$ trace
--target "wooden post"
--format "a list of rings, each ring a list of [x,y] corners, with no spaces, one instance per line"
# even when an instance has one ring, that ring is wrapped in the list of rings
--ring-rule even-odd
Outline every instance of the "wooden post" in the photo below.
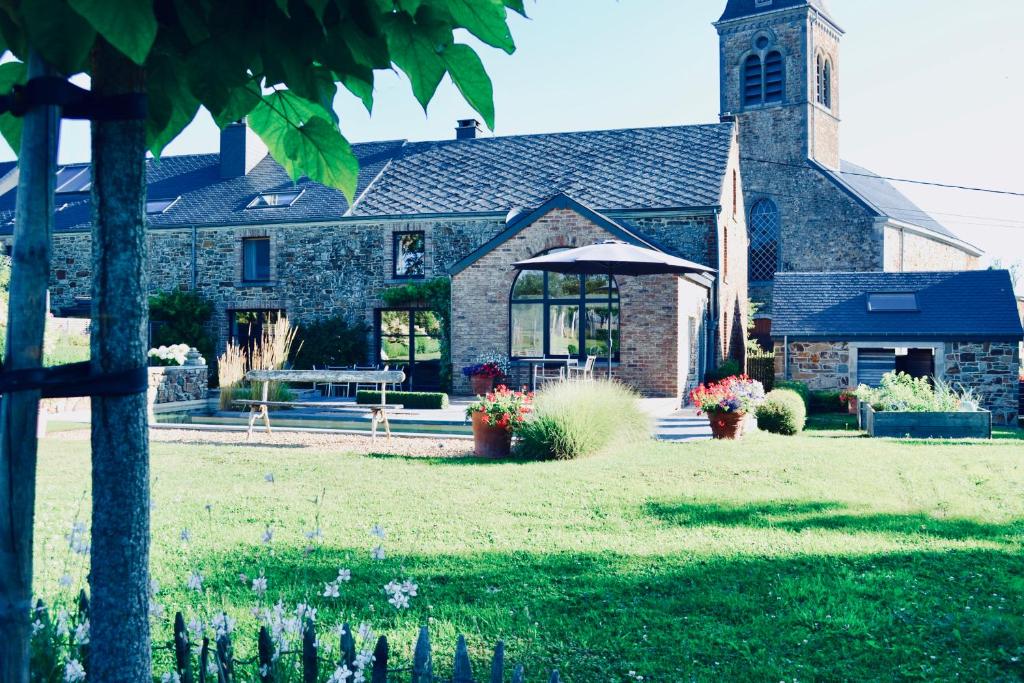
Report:
[[[490,683],[503,683],[504,679],[504,642],[499,640],[496,645],[492,661]]]
[[[229,634],[225,632],[217,637],[216,642],[216,657],[219,683],[234,683],[234,671],[233,650]]]
[[[524,669],[522,664],[518,664],[514,667],[511,683],[524,683]]]
[[[424,626],[420,630],[414,652],[412,679],[412,683],[434,683],[433,678],[433,674],[431,650],[428,627]]]
[[[194,679],[193,675],[191,657],[191,648],[183,616],[181,612],[177,612],[174,621],[174,631],[173,638],[175,653],[176,671],[182,683],[193,683]]]
[[[374,659],[371,672],[370,683],[387,683],[388,672],[387,674],[389,649],[387,640],[385,636],[380,636],[374,650]]]
[[[59,107],[33,107],[24,117],[19,163],[19,182],[16,201],[12,272],[10,287],[5,368],[12,370],[41,367],[54,214],[53,200],[60,116]],[[0,402],[0,679],[6,683],[26,683],[29,679],[29,658],[33,532],[36,480],[38,391],[24,391],[5,395]],[[55,74],[36,52],[29,52],[27,68],[29,78]]]
[[[199,683],[206,683],[208,676],[207,672],[209,665],[209,638],[204,636],[200,652]]]
[[[468,652],[467,644],[464,635],[459,634],[457,641],[454,660],[453,672],[453,683],[475,683],[473,678],[472,667]]]
[[[343,623],[342,632],[340,638],[340,647],[341,661],[350,671],[354,671],[354,666],[356,654],[356,647],[349,623]]]
[[[316,637],[314,627],[312,620],[307,619],[305,623],[303,631],[302,654],[303,683],[317,683],[318,673],[318,664],[316,648]]]
[[[273,683],[274,679],[273,674],[273,645],[268,632],[265,626],[261,626],[258,637],[258,660],[259,670],[258,674],[261,683]]]

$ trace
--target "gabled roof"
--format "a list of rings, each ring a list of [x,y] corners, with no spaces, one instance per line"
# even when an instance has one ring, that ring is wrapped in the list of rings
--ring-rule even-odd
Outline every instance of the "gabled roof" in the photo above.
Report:
[[[559,193],[548,199],[532,211],[518,214],[511,218],[503,231],[456,263],[449,270],[449,274],[454,275],[464,270],[483,257],[550,212],[559,209],[568,209],[586,218],[612,235],[626,242],[660,251],[666,251],[650,240],[642,237],[620,221],[616,221],[584,205],[563,193]]]
[[[979,270],[957,272],[777,273],[773,293],[772,336],[778,338],[831,340],[836,341],[865,339],[1014,341],[1024,338],[1009,272],[1003,270]],[[917,312],[869,312],[867,303],[868,293],[915,293],[917,300]]]
[[[896,188],[892,183],[869,170],[851,162],[843,160],[840,165],[840,170],[836,172],[816,162],[811,163],[877,216],[885,217],[926,230],[941,238],[955,241],[960,245],[973,249],[976,254],[982,253],[976,247],[964,241],[952,231],[932,217]]]
[[[703,208],[718,207],[733,137],[733,123],[497,137],[406,144],[352,211],[353,216],[506,212],[511,209],[537,206],[556,193],[568,194],[585,204],[603,210]]]
[[[809,6],[814,8],[826,16],[830,16],[825,0],[729,0],[719,23],[748,16],[797,7]]]

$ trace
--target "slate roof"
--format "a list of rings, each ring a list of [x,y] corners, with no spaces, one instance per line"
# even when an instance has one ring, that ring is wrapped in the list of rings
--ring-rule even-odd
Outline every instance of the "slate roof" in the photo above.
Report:
[[[830,340],[834,341],[893,338],[912,340],[953,341],[957,340],[1010,341],[1024,338],[1010,275],[1006,270],[978,270],[958,272],[777,273],[773,293],[772,336],[777,338]],[[915,312],[885,313],[868,311],[867,294],[876,292],[916,292],[919,310]]]
[[[888,217],[933,232],[937,235],[962,242],[956,234],[931,216],[896,188],[892,183],[869,170],[846,160],[841,162],[839,173],[835,172],[819,164],[814,164],[844,189],[879,216]]]
[[[718,22],[722,22],[757,14],[809,5],[813,7],[826,16],[830,16],[825,0],[769,0],[763,4],[761,0],[729,0],[722,16]]]
[[[598,210],[665,209],[718,206],[732,138],[733,123],[498,137],[407,144],[351,212],[357,216],[479,212],[506,212],[511,209],[536,207],[554,194],[563,193]]]
[[[220,179],[218,154],[168,156],[148,163],[148,199],[181,198],[163,213],[147,216],[153,228],[329,221],[352,217],[394,217],[441,214],[498,213],[531,208],[562,192],[600,210],[696,209],[718,207],[732,141],[733,123],[716,124],[499,137],[431,142],[390,141],[352,145],[361,165],[355,204],[351,208],[342,193],[304,178],[294,185],[280,165],[268,156],[244,177]],[[88,191],[57,194],[56,231],[88,230],[91,222],[90,195]],[[304,192],[291,206],[248,210],[247,206],[260,193],[294,189]],[[0,196],[0,234],[13,231],[15,191]]]

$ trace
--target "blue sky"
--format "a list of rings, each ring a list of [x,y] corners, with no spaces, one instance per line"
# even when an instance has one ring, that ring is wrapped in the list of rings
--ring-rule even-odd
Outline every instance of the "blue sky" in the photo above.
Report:
[[[843,157],[885,175],[1024,192],[1024,133],[1019,122],[1024,106],[1024,75],[1014,54],[1023,46],[1024,1],[1004,0],[828,0],[833,16],[847,33],[843,41],[840,85]],[[519,50],[511,56],[486,47],[478,47],[494,83],[497,115],[495,135],[712,122],[718,119],[717,35],[711,24],[722,12],[724,0],[526,0],[530,21],[513,16],[512,26]],[[425,116],[401,75],[385,72],[378,74],[375,109],[371,118],[355,99],[342,92],[335,101],[345,135],[352,141],[391,139],[445,139],[452,136],[455,120],[472,114],[450,82],[444,82]],[[1024,261],[1024,199],[900,184],[901,189],[964,238],[1004,261]],[[208,116],[201,115],[165,153],[210,152],[217,148],[217,132]],[[88,159],[88,129],[85,123],[65,123],[60,158],[69,161]]]

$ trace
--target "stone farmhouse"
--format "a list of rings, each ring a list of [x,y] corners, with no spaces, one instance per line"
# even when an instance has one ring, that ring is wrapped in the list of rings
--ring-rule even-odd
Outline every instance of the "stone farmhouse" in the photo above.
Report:
[[[214,303],[213,333],[221,350],[229,340],[243,341],[278,314],[301,323],[333,316],[365,321],[371,330],[369,362],[406,366],[412,389],[435,389],[441,369],[436,353],[416,359],[416,349],[437,332],[417,323],[419,310],[387,308],[381,294],[390,287],[437,277],[451,277],[451,361],[456,393],[467,389],[458,370],[482,354],[496,351],[516,357],[601,355],[611,318],[615,376],[653,396],[681,396],[726,357],[743,361],[749,298],[759,303],[757,333],[765,344],[771,344],[772,289],[777,273],[957,270],[977,268],[980,252],[923,212],[881,177],[839,159],[840,43],[843,33],[821,0],[729,0],[720,21],[721,121],[697,125],[498,137],[480,136],[475,120],[460,121],[452,140],[424,142],[388,141],[353,145],[361,164],[355,201],[305,178],[293,183],[243,122],[223,130],[218,153],[166,157],[148,164],[149,289],[192,289]],[[571,278],[513,271],[511,263],[552,250],[591,243],[614,238],[658,249],[715,269],[715,277]],[[91,284],[89,166],[74,163],[60,168],[50,300],[54,311],[87,311]],[[17,168],[0,164],[0,239],[10,246]],[[395,339],[407,341],[408,357],[394,357]]]

